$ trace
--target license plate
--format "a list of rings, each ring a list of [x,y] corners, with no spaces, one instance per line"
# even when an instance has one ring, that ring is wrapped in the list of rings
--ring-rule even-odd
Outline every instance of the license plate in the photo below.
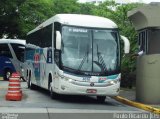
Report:
[[[87,89],[86,92],[89,93],[97,93],[97,90],[95,89]]]

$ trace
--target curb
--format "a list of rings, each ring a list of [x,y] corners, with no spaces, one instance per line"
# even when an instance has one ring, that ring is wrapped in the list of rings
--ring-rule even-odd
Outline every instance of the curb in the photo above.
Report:
[[[136,102],[132,101],[122,97],[118,96],[114,97],[111,97],[114,99],[122,103],[132,106],[145,110],[156,114],[160,114],[160,109],[155,108],[151,106]]]

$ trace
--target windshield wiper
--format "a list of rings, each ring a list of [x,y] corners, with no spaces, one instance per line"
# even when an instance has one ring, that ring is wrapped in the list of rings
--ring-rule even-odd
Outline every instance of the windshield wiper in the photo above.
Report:
[[[79,66],[78,71],[81,69],[86,59],[87,59],[87,63],[88,63],[88,59],[89,49],[89,45],[87,45],[87,50]]]
[[[94,61],[97,65],[101,67],[101,70],[102,68],[104,72],[107,71],[106,65],[103,58],[101,54],[101,52],[99,52],[98,47],[98,43],[97,45],[97,52],[98,62],[96,61]]]

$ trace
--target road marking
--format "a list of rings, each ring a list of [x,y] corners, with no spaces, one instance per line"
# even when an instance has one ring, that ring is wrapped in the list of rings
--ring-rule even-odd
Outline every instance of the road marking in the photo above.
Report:
[[[111,97],[114,99],[125,104],[139,108],[145,110],[156,114],[160,114],[160,109],[152,107],[152,106],[147,105],[137,102],[132,101],[122,97],[118,96],[114,97]]]
[[[101,110],[87,109],[82,109],[84,110],[80,109],[65,109],[51,108],[47,108],[49,113],[116,113],[114,112],[119,113],[144,113],[139,111],[140,110],[136,111],[131,111],[117,110],[113,110],[115,111],[111,110]]]

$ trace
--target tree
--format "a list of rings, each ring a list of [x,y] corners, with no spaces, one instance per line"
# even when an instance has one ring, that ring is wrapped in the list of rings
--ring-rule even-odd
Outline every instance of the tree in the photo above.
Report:
[[[111,20],[111,15],[112,15],[114,11],[113,10],[116,6],[115,2],[113,1],[109,1],[102,3],[97,6],[95,6],[94,10],[93,8],[93,12],[94,14],[92,15],[102,16],[103,17],[110,18]]]
[[[21,0],[22,1],[15,0],[11,0],[13,1],[7,0],[2,0],[4,1],[0,1],[0,9],[1,7],[0,12],[0,35],[2,38],[3,34],[6,34],[10,37],[14,37],[17,33],[17,32],[21,31],[19,29],[19,24],[17,23],[18,17],[18,6],[25,1]]]
[[[79,7],[79,11],[76,12],[79,14],[93,15],[94,13],[94,9],[97,7],[93,4],[89,3],[80,3],[78,7]]]
[[[26,0],[19,8],[19,19],[20,31],[21,31],[19,35],[19,37],[25,37],[27,32],[28,32],[44,21],[50,17],[51,17],[53,13],[54,15],[53,10],[53,6],[52,8],[53,3],[52,0]]]
[[[75,0],[53,0],[53,9],[54,13],[58,14],[62,13],[60,14],[65,13],[77,13],[78,10],[79,12],[78,2]]]
[[[15,0],[9,1],[11,0],[7,0],[3,1],[0,1],[1,10],[0,11],[0,36],[1,38],[4,34],[6,35],[10,38],[18,37],[19,38],[25,38],[27,32],[28,32],[36,26],[38,25],[49,17],[52,16],[53,12],[53,1],[51,0]]]

